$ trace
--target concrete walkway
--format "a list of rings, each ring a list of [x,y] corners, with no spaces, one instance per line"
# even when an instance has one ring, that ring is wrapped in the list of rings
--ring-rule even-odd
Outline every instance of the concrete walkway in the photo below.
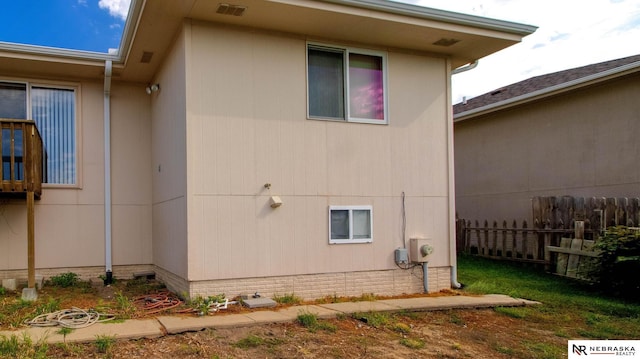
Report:
[[[147,319],[127,320],[123,322],[98,323],[86,328],[76,329],[66,336],[66,343],[94,342],[97,336],[112,336],[118,339],[133,339],[158,337],[169,334],[176,334],[191,331],[197,331],[208,328],[227,328],[259,325],[271,323],[294,322],[300,313],[314,313],[320,318],[334,318],[339,315],[349,315],[354,313],[374,311],[379,312],[424,311],[455,309],[470,309],[500,307],[511,307],[541,304],[537,302],[513,298],[503,295],[485,295],[483,296],[456,296],[426,297],[369,301],[293,306],[281,309],[264,310],[238,314],[217,314],[203,317],[171,316],[160,316],[156,318]],[[49,343],[62,343],[65,339],[59,332],[60,328],[26,328],[15,331],[0,331],[0,336],[8,337],[15,335],[21,339],[25,334],[36,343],[43,340]]]

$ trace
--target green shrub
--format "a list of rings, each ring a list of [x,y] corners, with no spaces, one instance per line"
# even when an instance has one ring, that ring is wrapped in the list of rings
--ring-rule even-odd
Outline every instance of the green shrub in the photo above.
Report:
[[[640,294],[640,277],[636,275],[640,270],[640,230],[623,226],[609,227],[598,241],[595,248],[601,252],[599,259],[599,265],[594,270],[593,276],[602,289],[612,293],[630,298],[637,298]]]
[[[69,272],[50,277],[50,281],[53,286],[61,287],[65,288],[74,286],[78,283],[79,279],[77,274],[72,272]]]

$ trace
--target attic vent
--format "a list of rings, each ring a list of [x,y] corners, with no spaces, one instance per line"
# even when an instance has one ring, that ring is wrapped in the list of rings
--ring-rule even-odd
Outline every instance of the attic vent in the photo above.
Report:
[[[150,62],[152,58],[154,53],[152,52],[150,52],[144,51],[141,57],[140,62],[143,63],[150,63]]]
[[[242,16],[246,10],[247,8],[246,6],[234,5],[220,3],[217,8],[216,13],[226,15],[238,16]]]
[[[446,47],[451,46],[459,42],[460,40],[449,38],[442,38],[437,41],[433,43],[433,45]]]

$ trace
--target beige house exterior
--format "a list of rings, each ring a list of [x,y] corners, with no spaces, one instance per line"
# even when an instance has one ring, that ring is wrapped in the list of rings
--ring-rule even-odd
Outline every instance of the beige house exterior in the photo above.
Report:
[[[456,207],[460,218],[470,220],[507,222],[527,220],[531,223],[532,206],[531,198],[537,196],[616,197],[637,197],[640,192],[640,167],[636,164],[640,154],[638,139],[640,132],[640,54],[536,77],[485,94],[454,106],[456,171]]]
[[[229,5],[207,0],[133,1],[121,48],[117,54],[99,54],[1,43],[0,58],[0,83],[26,83],[26,92],[35,94],[41,88],[63,88],[73,92],[75,101],[75,167],[73,183],[43,184],[42,198],[35,205],[37,273],[45,276],[70,270],[89,278],[110,272],[117,278],[129,278],[133,272],[151,270],[175,292],[186,296],[259,292],[264,295],[292,293],[307,299],[330,295],[349,296],[370,293],[385,295],[441,290],[456,285],[453,128],[449,80],[453,70],[520,41],[536,27],[379,0],[332,1],[240,0]],[[384,96],[376,103],[384,108],[379,117],[363,119],[351,114],[356,104],[345,100],[346,116],[341,120],[313,113],[309,57],[320,55],[351,54],[378,61]],[[0,228],[0,278],[26,277],[26,214],[22,200],[3,201]],[[435,249],[428,261],[426,285],[419,264],[395,263],[395,249],[409,247],[410,238],[426,239]]]

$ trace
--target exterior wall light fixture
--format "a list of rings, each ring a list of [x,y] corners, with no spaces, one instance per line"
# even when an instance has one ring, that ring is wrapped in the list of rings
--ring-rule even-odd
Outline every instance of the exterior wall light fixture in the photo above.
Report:
[[[154,92],[156,92],[160,90],[160,86],[157,82],[156,84],[151,84],[147,86],[145,90],[148,95],[150,95]]]

